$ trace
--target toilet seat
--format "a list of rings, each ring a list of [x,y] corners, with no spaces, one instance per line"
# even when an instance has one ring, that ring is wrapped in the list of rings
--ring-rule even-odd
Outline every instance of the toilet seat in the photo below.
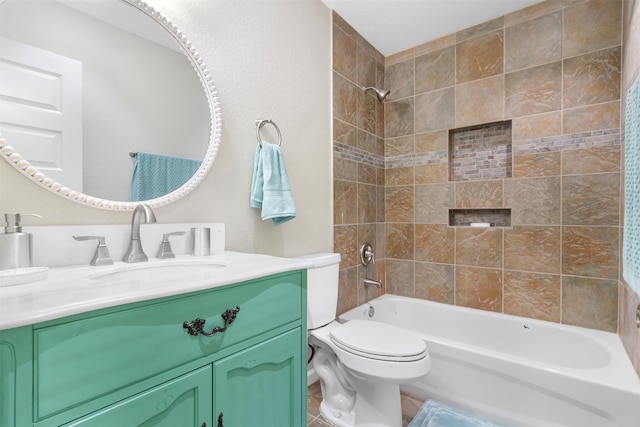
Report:
[[[330,338],[333,344],[345,351],[365,358],[383,361],[402,362],[410,362],[420,360],[428,356],[426,343],[417,336],[406,330],[384,323],[354,319],[330,331]]]

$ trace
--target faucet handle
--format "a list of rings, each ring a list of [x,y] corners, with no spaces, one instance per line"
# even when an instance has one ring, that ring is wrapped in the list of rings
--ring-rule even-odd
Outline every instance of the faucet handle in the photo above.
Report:
[[[104,236],[71,236],[77,241],[97,240],[98,244],[93,258],[90,264],[94,266],[112,265],[113,261],[110,256],[108,249],[106,245]]]
[[[186,231],[177,231],[179,232],[174,232],[163,234],[162,241],[156,257],[159,259],[175,258],[175,254],[173,253],[172,248],[169,241],[169,236],[184,235]]]

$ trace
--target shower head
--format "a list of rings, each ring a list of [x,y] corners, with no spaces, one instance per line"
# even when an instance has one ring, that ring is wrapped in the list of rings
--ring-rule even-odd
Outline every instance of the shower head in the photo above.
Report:
[[[373,91],[378,100],[378,101],[382,103],[389,95],[390,94],[390,90],[383,90],[373,87],[368,87],[364,88],[365,92],[369,91],[369,90]]]

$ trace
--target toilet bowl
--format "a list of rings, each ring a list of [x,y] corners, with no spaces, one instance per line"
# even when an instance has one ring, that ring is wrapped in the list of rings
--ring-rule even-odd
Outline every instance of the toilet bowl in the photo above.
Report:
[[[402,420],[399,385],[412,382],[427,374],[431,367],[431,360],[424,341],[410,331],[390,325],[368,320],[353,320],[343,324],[336,321],[339,254],[319,254],[304,257],[314,262],[314,267],[308,270],[308,313],[309,343],[315,350],[311,363],[320,379],[323,399],[320,405],[320,412],[326,420],[339,427],[401,427]]]

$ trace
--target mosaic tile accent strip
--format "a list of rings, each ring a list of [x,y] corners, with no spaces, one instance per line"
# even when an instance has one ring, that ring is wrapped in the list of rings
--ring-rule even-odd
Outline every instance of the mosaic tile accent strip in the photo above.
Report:
[[[451,180],[456,181],[465,181],[481,179],[495,179],[508,178],[512,176],[512,130],[511,121],[507,121],[468,128],[450,130]]]
[[[426,153],[416,154],[410,154],[388,157],[384,159],[386,169],[390,169],[414,166],[423,166],[433,164],[446,164],[448,160],[447,151],[445,150],[439,150]]]
[[[385,165],[384,157],[358,148],[350,146],[334,141],[334,147],[333,149],[334,155],[340,158],[384,169]]]
[[[524,154],[544,152],[550,152],[607,146],[620,145],[621,137],[621,132],[620,128],[612,128],[587,132],[568,134],[548,137],[527,139],[513,142],[513,146],[514,154]]]

